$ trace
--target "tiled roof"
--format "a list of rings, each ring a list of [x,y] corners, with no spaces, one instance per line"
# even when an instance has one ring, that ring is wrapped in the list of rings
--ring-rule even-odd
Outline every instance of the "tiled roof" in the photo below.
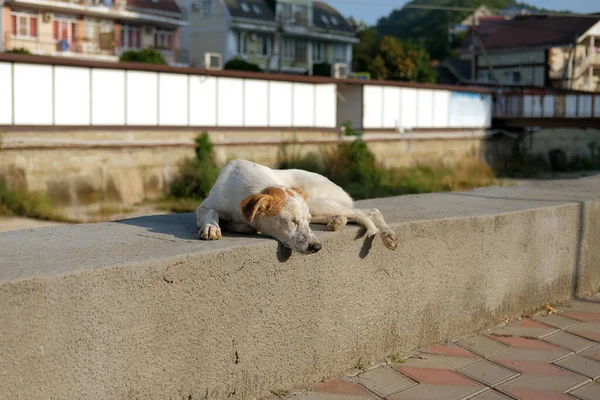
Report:
[[[336,10],[323,2],[315,1],[313,4],[313,25],[319,28],[346,33],[354,34],[353,29],[345,18]]]
[[[275,15],[273,11],[264,0],[224,0],[225,3],[232,17],[244,18],[264,21],[275,22]]]
[[[174,0],[126,0],[127,8],[144,9],[148,10],[168,12],[175,13],[181,13],[180,9]]]
[[[506,21],[483,21],[477,28],[487,50],[499,49],[537,47],[547,47],[572,44],[577,37],[583,34],[600,20],[600,15],[598,18],[582,17],[550,17],[518,19]],[[468,36],[463,46],[467,48],[470,42]]]

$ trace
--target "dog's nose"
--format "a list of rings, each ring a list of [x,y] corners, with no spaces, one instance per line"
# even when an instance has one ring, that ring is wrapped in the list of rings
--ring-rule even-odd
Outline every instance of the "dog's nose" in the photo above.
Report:
[[[313,243],[309,245],[309,249],[311,253],[315,253],[321,250],[322,246],[318,243]]]

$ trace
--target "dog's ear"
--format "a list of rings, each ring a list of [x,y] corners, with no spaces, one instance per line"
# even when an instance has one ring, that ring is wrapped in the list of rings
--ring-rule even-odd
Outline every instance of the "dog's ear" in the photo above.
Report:
[[[270,200],[272,196],[264,194],[257,193],[249,196],[243,200],[240,204],[241,209],[245,219],[250,222],[254,219],[256,215],[267,210]]]
[[[303,189],[293,187],[293,188],[290,189],[292,190],[302,197],[305,201],[309,198],[308,197],[307,193],[302,190]]]

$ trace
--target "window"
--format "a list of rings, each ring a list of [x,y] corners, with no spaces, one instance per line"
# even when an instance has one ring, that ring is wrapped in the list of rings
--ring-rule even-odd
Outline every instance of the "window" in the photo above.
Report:
[[[313,51],[313,61],[316,62],[324,62],[325,60],[325,43],[321,42],[314,42],[312,47]]]
[[[479,81],[485,83],[490,82],[491,78],[491,75],[489,71],[479,71]]]
[[[307,56],[307,42],[304,40],[296,40],[295,43],[295,61],[300,62],[306,62]]]
[[[173,31],[169,30],[157,29],[155,27],[154,40],[154,45],[155,49],[168,50],[173,50]]]
[[[335,44],[334,51],[334,61],[337,62],[345,62],[346,58],[346,45],[342,44]]]
[[[53,22],[53,38],[58,41],[67,40],[68,43],[71,43],[75,41],[77,37],[76,30],[76,21],[73,20],[56,18]]]
[[[337,26],[338,24],[338,20],[333,16],[331,16],[330,19],[333,25]]]
[[[10,16],[11,18],[12,31],[11,32],[13,37],[20,38],[37,38],[37,15],[25,13],[17,12],[11,12]]]
[[[245,12],[250,12],[250,8],[248,4],[245,2],[241,2],[240,5],[241,9]]]
[[[292,39],[285,39],[284,38],[283,43],[282,55],[284,59],[290,60],[295,58],[295,41]]]
[[[237,37],[237,54],[245,56],[246,55],[247,55],[248,42],[248,38],[246,33],[244,32],[238,32]]]
[[[292,19],[293,15],[293,9],[292,4],[281,4],[281,19],[284,20],[288,20]]]
[[[259,55],[263,57],[267,57],[270,55],[271,51],[271,39],[270,37],[265,35],[261,35],[259,40]]]
[[[141,28],[137,26],[124,25],[122,30],[121,39],[121,46],[125,49],[141,49]]]
[[[202,3],[202,16],[204,17],[208,17],[212,15],[212,0],[203,0]]]
[[[261,14],[261,9],[257,4],[253,4],[252,6],[253,12],[257,14]]]
[[[321,20],[324,24],[329,25],[329,20],[328,20],[326,15],[321,15]]]
[[[520,72],[512,72],[511,75],[511,82],[515,84],[519,84],[521,81],[521,76]]]

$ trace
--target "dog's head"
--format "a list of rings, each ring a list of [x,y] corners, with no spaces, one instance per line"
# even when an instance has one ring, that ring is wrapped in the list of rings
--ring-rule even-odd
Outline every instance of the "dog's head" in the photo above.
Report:
[[[241,202],[240,206],[245,219],[249,222],[254,221],[258,230],[264,234],[273,237],[289,248],[303,254],[316,253],[321,249],[321,245],[309,225],[311,217],[306,201],[307,195],[301,190],[296,188],[276,187],[268,187],[260,193],[250,195]]]

